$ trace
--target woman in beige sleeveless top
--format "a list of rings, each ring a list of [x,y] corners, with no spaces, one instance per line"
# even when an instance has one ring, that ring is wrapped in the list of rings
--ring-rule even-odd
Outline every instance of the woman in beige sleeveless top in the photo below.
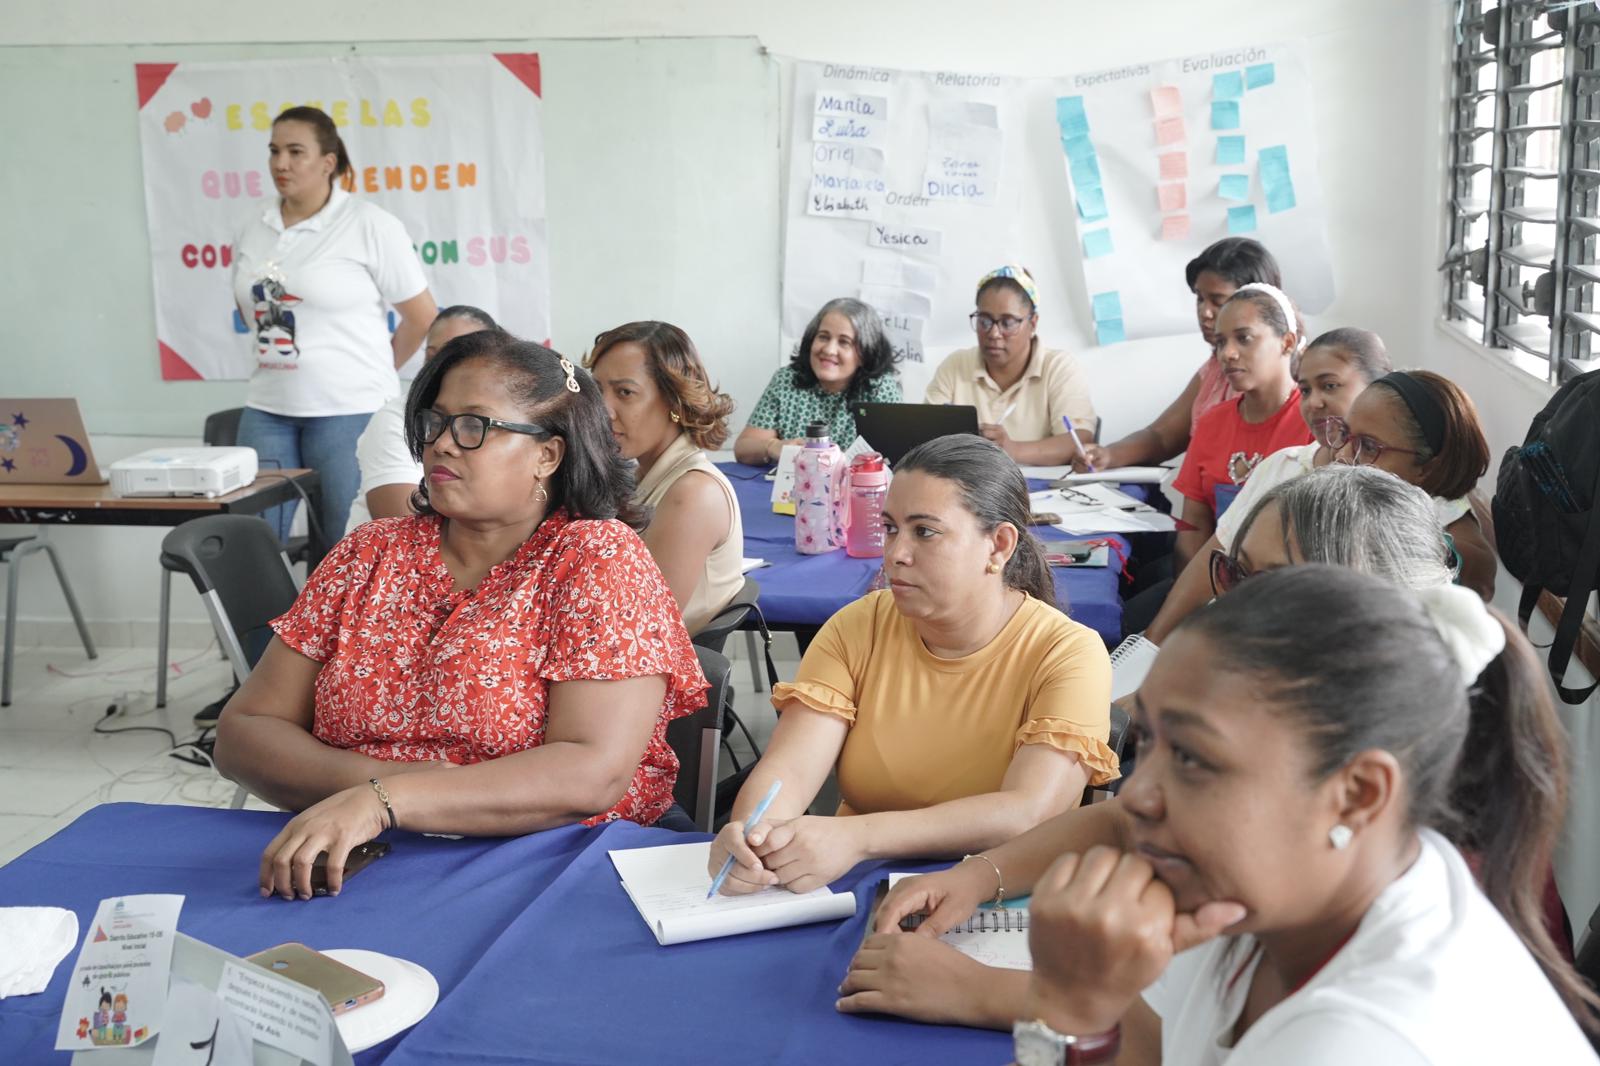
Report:
[[[696,634],[732,600],[742,587],[742,528],[738,504],[731,485],[704,453],[719,448],[728,437],[727,418],[734,406],[732,399],[712,386],[691,340],[681,329],[659,321],[629,323],[598,335],[586,364],[600,385],[622,455],[637,461],[637,499],[654,510],[643,537],[675,596],[690,634]]]

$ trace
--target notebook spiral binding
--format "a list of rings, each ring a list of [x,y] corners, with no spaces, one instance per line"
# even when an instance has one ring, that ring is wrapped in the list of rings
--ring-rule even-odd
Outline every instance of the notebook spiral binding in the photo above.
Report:
[[[953,928],[950,932],[980,933],[1025,932],[1029,929],[1029,912],[1021,909],[984,909],[976,912],[966,921]],[[924,919],[923,915],[909,916],[900,923],[903,929],[915,929]]]

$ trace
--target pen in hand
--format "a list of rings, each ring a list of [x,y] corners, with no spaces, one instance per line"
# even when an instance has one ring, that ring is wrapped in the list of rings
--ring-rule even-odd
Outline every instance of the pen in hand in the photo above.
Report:
[[[746,840],[748,844],[748,830],[759,824],[782,787],[782,780],[775,780],[765,795],[745,821]],[[731,851],[716,876],[712,881],[706,897],[708,900],[714,897],[720,889],[728,876],[735,862],[734,856]]]
[[[1097,472],[1096,468],[1090,460],[1081,440],[1076,433],[1069,415],[1063,414],[1062,421],[1068,435],[1071,439],[1077,452],[1084,462],[1088,472],[1093,473]]]

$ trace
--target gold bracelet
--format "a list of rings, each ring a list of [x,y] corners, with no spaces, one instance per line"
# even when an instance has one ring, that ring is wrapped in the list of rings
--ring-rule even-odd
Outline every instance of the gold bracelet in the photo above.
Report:
[[[997,906],[1002,905],[1005,898],[1005,894],[1002,875],[998,866],[992,859],[985,855],[981,854],[970,854],[963,856],[962,863],[972,859],[979,859],[989,864],[996,874],[997,880],[997,891],[992,903]]]
[[[385,787],[381,783],[378,778],[374,777],[369,782],[386,809],[390,830],[397,829],[397,820]]]

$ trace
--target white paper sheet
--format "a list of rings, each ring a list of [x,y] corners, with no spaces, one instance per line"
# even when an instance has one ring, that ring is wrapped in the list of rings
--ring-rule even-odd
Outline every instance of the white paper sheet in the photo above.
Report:
[[[1031,954],[1029,946],[1029,935],[1025,928],[1006,931],[986,931],[959,927],[941,935],[940,939],[982,964],[994,967],[1027,971],[1031,971]],[[1022,925],[1026,925],[1026,908],[1006,908],[1014,920],[1020,916]],[[903,873],[890,874],[889,884],[892,889],[899,881],[914,875]],[[986,905],[980,909],[974,920],[990,913],[992,909]]]
[[[1167,476],[1176,473],[1172,468],[1157,466],[1137,466],[1131,467],[1112,468],[1095,472],[1073,473],[1068,467],[1054,468],[1065,472],[1056,475],[1056,479],[1066,483],[1074,484],[1096,482],[1134,483],[1145,484],[1161,484]],[[1029,474],[1026,476],[1045,476]]]
[[[1104,510],[1145,513],[1155,513],[1154,508],[1145,502],[1129,495],[1105,483],[1085,483],[1071,486],[1037,491],[1030,494],[1031,507],[1038,512],[1053,512],[1064,515]]]
[[[1121,699],[1137,690],[1142,684],[1158,654],[1160,648],[1140,634],[1133,634],[1124,640],[1112,653],[1111,662],[1113,673],[1111,697],[1113,701]]]
[[[151,1066],[250,1066],[253,1062],[253,1041],[249,1029],[211,989],[174,974],[172,979],[165,1013]]]
[[[711,842],[705,842],[609,852],[610,857],[622,880],[623,887],[660,944],[670,945],[848,917],[856,911],[854,895],[820,889],[798,895],[778,887],[744,896],[705,896],[712,879],[707,871]]]
[[[55,1049],[75,1051],[104,1047],[134,1047],[157,1035],[165,1011],[174,938],[184,896],[172,894],[148,894],[102,899],[87,932],[71,976],[58,1028]]]
[[[263,973],[252,967],[231,960],[224,963],[217,994],[253,1033],[253,1039],[288,1052],[316,1066],[328,1066],[332,1057],[330,1033],[333,1029],[332,1014],[321,993],[292,981]]]
[[[1173,532],[1176,526],[1172,516],[1151,510],[1147,512],[1134,512],[1106,509],[1065,515],[1054,527],[1072,535],[1078,536],[1105,533]]]
[[[741,563],[741,570],[742,574],[747,574],[754,570],[762,568],[770,565],[764,560],[759,558],[743,557]]]

